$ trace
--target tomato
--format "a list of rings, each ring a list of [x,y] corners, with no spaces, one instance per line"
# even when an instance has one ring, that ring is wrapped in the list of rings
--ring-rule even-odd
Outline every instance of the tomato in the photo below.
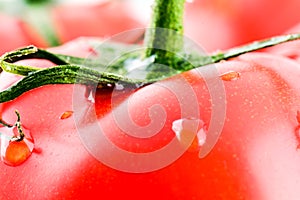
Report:
[[[300,6],[300,1],[294,0],[288,0],[284,3],[279,0],[194,0],[193,3],[186,3],[186,16],[185,25],[186,34],[189,36],[209,51],[224,49],[243,44],[251,41],[258,40],[280,34],[289,28],[300,22],[300,16],[297,8]]]
[[[107,2],[89,5],[74,5],[68,4],[55,7],[52,11],[53,21],[55,29],[59,38],[60,38],[61,42],[65,42],[78,37],[85,36],[90,36],[107,37],[125,31],[132,29],[139,28],[143,28],[144,26],[131,16],[129,6],[125,1],[119,1],[117,2]],[[141,37],[142,33],[136,36],[137,37]],[[80,23],[80,27],[78,26]]]
[[[12,101],[1,104],[1,118],[10,124],[15,122],[14,110],[19,110],[22,118],[22,125],[30,132],[35,144],[35,151],[23,164],[13,167],[0,163],[1,197],[7,199],[165,199],[300,199],[298,184],[300,180],[299,134],[300,88],[298,82],[300,75],[300,67],[298,63],[290,59],[265,53],[249,53],[231,60],[193,70],[144,87],[124,95],[122,90],[106,91],[101,89],[96,93],[94,105],[86,96],[86,87],[78,85],[48,85],[29,91]],[[176,148],[152,156],[158,150],[167,150],[169,144],[178,136],[173,132],[180,129],[174,125],[177,120],[188,120],[181,133],[182,138],[196,132],[202,135],[202,141],[193,142],[191,147],[181,153],[181,149]],[[81,39],[63,46],[52,49],[52,51],[85,57],[90,55],[88,39]],[[12,77],[3,72],[0,76],[2,89],[15,81],[18,77]],[[41,60],[26,60],[18,62],[48,68],[52,63]],[[107,140],[127,153],[123,154],[107,145]],[[213,147],[208,155],[204,151],[208,144]],[[219,127],[222,131],[219,137],[215,137]],[[218,142],[212,146],[212,138]],[[181,139],[177,141],[185,147]],[[67,113],[68,117],[61,117]]]
[[[62,43],[78,37],[87,36],[107,37],[124,31],[136,28],[141,28],[143,27],[140,22],[131,16],[128,3],[124,2],[101,2],[103,3],[80,5],[63,4],[55,6],[49,8],[49,19],[46,23],[52,22],[47,26],[52,26],[52,30],[58,41]],[[38,27],[32,26],[26,17],[23,19],[0,14],[0,24],[2,28],[0,32],[0,55],[11,50],[22,46],[33,45],[41,47],[45,47],[50,45],[48,39],[38,31]],[[137,40],[143,36],[143,31],[135,33],[138,33],[130,38],[136,38]],[[134,41],[126,41],[130,43]],[[80,23],[80,29],[78,26]],[[118,15],[115,14],[117,11]]]
[[[7,51],[17,48],[21,46],[26,46],[32,44],[39,46],[45,46],[45,42],[38,36],[36,32],[32,30],[33,29],[20,20],[15,18],[0,14],[0,22],[2,29],[1,27],[0,34],[0,53],[1,55]]]

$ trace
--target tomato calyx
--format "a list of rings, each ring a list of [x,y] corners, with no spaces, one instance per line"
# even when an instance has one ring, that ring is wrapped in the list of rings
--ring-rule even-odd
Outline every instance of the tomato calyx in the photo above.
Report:
[[[190,55],[188,60],[177,58],[177,64],[180,64],[180,68],[172,70],[172,73],[164,74],[164,68],[158,68],[162,65],[155,65],[146,78],[142,79],[136,79],[125,76],[126,72],[125,61],[139,59],[140,51],[128,55],[129,56],[109,65],[98,59],[74,57],[68,55],[56,54],[49,51],[32,46],[25,47],[5,54],[0,58],[0,74],[2,69],[6,72],[24,76],[20,81],[5,90],[0,92],[0,103],[6,102],[14,99],[26,92],[30,90],[44,85],[53,84],[74,84],[93,85],[97,84],[100,88],[118,83],[124,86],[140,88],[139,87],[159,81],[195,68],[215,63],[232,58],[245,53],[276,45],[282,43],[295,40],[300,39],[300,34],[289,34],[258,41],[225,51],[205,56],[199,55]],[[105,59],[114,59],[116,53],[121,48],[130,51],[138,46],[134,45],[126,45],[118,43],[110,43],[101,47],[99,51],[107,53]],[[23,66],[14,63],[18,61],[31,58],[40,59],[45,59],[50,61],[58,66],[48,68],[41,68],[30,66]],[[147,65],[153,66],[153,62],[151,59]],[[95,47],[100,43],[94,43]],[[50,80],[48,77],[52,77]]]
[[[21,122],[21,118],[20,114],[18,110],[15,110],[15,113],[17,117],[17,119],[15,123],[15,124],[12,125],[8,123],[1,119],[0,120],[0,124],[5,127],[10,128],[14,128],[14,126],[17,130],[17,132],[18,134],[11,137],[10,141],[14,141],[19,142],[24,140],[25,136],[25,134],[22,127]]]
[[[18,132],[19,135],[15,136],[10,140],[12,141],[18,141],[18,142],[23,140],[25,136],[25,135],[21,126],[21,120],[20,113],[16,110],[15,112],[17,116],[17,120],[14,126],[17,128]]]

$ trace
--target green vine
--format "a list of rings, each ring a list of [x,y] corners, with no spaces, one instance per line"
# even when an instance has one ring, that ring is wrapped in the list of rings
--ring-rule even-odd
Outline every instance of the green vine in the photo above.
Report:
[[[121,61],[116,63],[109,73],[106,69],[109,67],[99,64],[98,59],[88,59],[75,57],[71,57],[67,55],[57,54],[32,46],[20,49],[4,54],[0,59],[0,63],[1,69],[9,73],[12,73],[24,76],[21,80],[5,90],[0,92],[0,103],[9,101],[16,98],[25,92],[44,85],[53,84],[73,84],[96,85],[99,87],[105,87],[109,84],[115,85],[114,84],[119,83],[129,87],[138,87],[149,84],[192,69],[210,64],[216,63],[222,60],[226,60],[244,53],[279,44],[285,42],[300,39],[300,34],[290,34],[292,35],[287,35],[275,37],[269,39],[256,42],[216,54],[205,56],[190,55],[189,60],[182,60],[184,67],[180,70],[174,71],[172,75],[157,77],[158,78],[133,79],[119,73],[118,69],[124,67]],[[48,68],[40,68],[15,64],[14,62],[30,58],[46,59],[58,65]],[[98,69],[94,67],[98,65]]]

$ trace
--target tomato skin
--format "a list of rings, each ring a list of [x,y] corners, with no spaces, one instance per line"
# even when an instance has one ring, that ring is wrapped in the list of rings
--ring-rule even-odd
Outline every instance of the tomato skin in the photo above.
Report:
[[[219,140],[209,155],[202,159],[198,159],[198,152],[186,152],[172,164],[160,170],[147,173],[126,173],[111,168],[96,160],[85,147],[78,125],[74,121],[87,106],[85,86],[61,85],[51,85],[38,88],[24,94],[13,101],[1,104],[1,116],[9,123],[13,123],[15,119],[14,109],[18,109],[22,117],[22,123],[31,133],[38,153],[33,153],[27,161],[18,167],[10,167],[0,162],[2,186],[0,188],[0,197],[8,199],[121,199],[242,199],[299,199],[298,184],[300,180],[300,160],[297,148],[299,143],[295,135],[295,129],[298,125],[296,116],[300,105],[300,89],[298,82],[300,75],[299,64],[289,59],[262,53],[245,54],[230,61],[222,62],[215,65],[220,75],[230,71],[240,72],[240,78],[232,81],[223,81],[226,95],[226,120]],[[172,95],[172,90],[167,92],[161,84],[173,84],[175,80],[183,79],[187,81],[195,92],[199,104],[200,118],[208,125],[211,117],[210,95],[204,80],[195,69],[175,77],[140,89],[130,96],[129,113],[136,123],[143,126],[150,122],[148,108],[159,103],[164,106],[167,116],[166,124],[154,140],[137,140],[126,136],[118,127],[112,112],[110,112],[111,98],[103,98],[101,104],[108,109],[105,115],[96,120],[87,117],[86,126],[97,123],[113,142],[124,149],[136,152],[149,152],[163,146],[173,137],[171,129],[172,121],[181,117],[180,104]],[[56,51],[85,56],[89,54],[85,38],[52,50]],[[21,62],[43,67],[52,66],[49,62],[30,60]],[[63,120],[59,117],[66,111],[74,111],[73,116]],[[6,81],[7,73],[2,73],[0,77],[1,84]],[[74,107],[74,88],[76,92],[76,102],[78,107]],[[96,112],[103,112],[96,103]],[[115,155],[107,151],[107,155]],[[218,75],[214,79],[221,79]],[[102,147],[100,142],[97,146]],[[211,66],[199,70],[204,70]],[[141,146],[133,145],[137,143]]]
[[[258,40],[278,35],[300,22],[300,16],[298,10],[300,6],[300,1],[294,0],[288,0],[284,3],[279,0],[194,0],[193,3],[186,3],[185,33],[201,45],[208,51],[213,51],[221,49],[225,49],[240,45],[256,40]]]
[[[63,43],[82,36],[89,36],[106,37],[117,34],[121,32],[133,29],[140,28],[144,28],[144,25],[143,25],[131,16],[129,6],[126,2],[118,1],[120,2],[107,2],[91,5],[71,5],[71,4],[56,6],[52,11],[52,15],[54,26],[58,36]],[[141,34],[136,36],[137,38],[143,35]]]

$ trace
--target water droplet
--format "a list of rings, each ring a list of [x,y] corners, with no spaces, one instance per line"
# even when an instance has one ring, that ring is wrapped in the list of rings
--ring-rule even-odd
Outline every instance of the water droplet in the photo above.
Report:
[[[68,63],[70,63],[70,57],[66,57],[65,61]]]
[[[65,111],[60,117],[60,119],[63,119],[61,120],[66,119],[72,116],[73,115],[73,111]]]
[[[31,155],[34,149],[34,142],[30,134],[30,131],[22,126],[22,130],[23,130],[25,136],[22,140],[18,138],[19,133],[18,132],[17,127],[10,128],[6,127],[2,127],[0,128],[1,136],[1,160],[6,164],[10,166],[17,166],[25,162]]]
[[[124,85],[120,84],[121,83],[116,83],[115,85],[115,89],[118,90],[124,90],[125,89]]]
[[[225,73],[221,75],[220,74],[220,78],[225,81],[231,81],[239,79],[241,75],[239,72],[231,71]]]
[[[86,87],[85,96],[89,102],[94,103],[95,103],[95,89],[91,87],[88,86]]]
[[[30,148],[31,144],[33,144],[31,141],[26,138],[25,138],[21,141],[9,141],[9,143],[7,147],[6,148],[5,154],[3,158],[4,163],[11,166],[17,166],[21,164],[29,158],[32,152],[32,151]]]
[[[206,139],[206,131],[205,126],[203,121],[198,119],[178,119],[180,120],[175,120],[172,125],[172,130],[174,131],[177,138],[183,146],[183,147],[187,148],[188,151],[191,152],[199,151],[201,146],[205,145]]]
[[[151,56],[149,57],[144,59],[136,58],[132,59],[128,59],[124,62],[124,66],[127,72],[126,76],[130,78],[143,79],[145,79],[147,76],[149,72],[147,71],[147,67],[152,64],[153,64],[155,60],[155,56]]]
[[[143,59],[144,60],[137,58],[131,59],[127,59],[124,64],[125,69],[126,67],[127,72],[130,72],[137,69],[144,68],[149,65],[153,63],[154,63],[155,59],[155,56],[150,56],[150,57]]]
[[[205,144],[207,135],[207,131],[206,131],[205,127],[201,128],[197,133],[197,138],[198,144],[199,146],[203,146]]]

